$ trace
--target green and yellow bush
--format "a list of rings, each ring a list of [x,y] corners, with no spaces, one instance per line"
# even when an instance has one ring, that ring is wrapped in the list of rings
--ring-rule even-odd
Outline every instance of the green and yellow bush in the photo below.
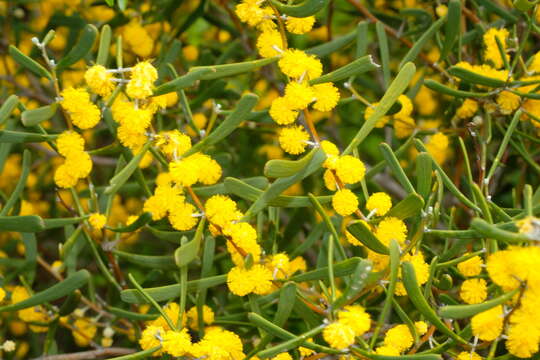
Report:
[[[139,359],[148,358],[206,360],[373,359],[457,360],[538,358],[540,337],[540,129],[540,4],[532,0],[239,0],[94,0],[9,1],[0,2],[0,349],[1,359]]]

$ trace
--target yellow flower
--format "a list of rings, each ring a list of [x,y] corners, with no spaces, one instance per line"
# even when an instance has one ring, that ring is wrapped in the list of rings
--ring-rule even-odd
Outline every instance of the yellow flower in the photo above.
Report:
[[[371,106],[367,106],[364,113],[364,119],[367,120],[371,117],[375,110],[378,105],[378,102],[376,103],[371,104]],[[376,128],[382,128],[387,124],[390,119],[390,116],[384,116],[379,119],[375,125]]]
[[[238,266],[231,269],[227,276],[227,284],[230,291],[234,294],[240,296],[244,296],[252,292],[261,295],[268,293],[271,289],[272,285],[272,272],[262,265],[253,265],[249,270]]]
[[[475,276],[479,275],[481,273],[482,269],[483,262],[481,258],[479,256],[475,256],[465,261],[461,262],[456,266],[461,274],[468,277]]]
[[[374,213],[379,216],[383,216],[389,211],[392,206],[391,199],[389,195],[383,192],[378,192],[371,195],[368,199],[366,205],[366,209]]]
[[[92,162],[91,158],[89,154],[85,152],[81,152],[79,153],[75,153],[70,155],[70,157],[66,158],[65,165],[73,175],[78,178],[84,178],[88,176],[92,169]]]
[[[271,360],[291,360],[293,359],[291,355],[289,353],[285,352],[283,352],[271,358]]]
[[[0,302],[4,300],[6,296],[6,293],[4,289],[0,287]]]
[[[179,331],[175,331],[171,330],[167,331],[163,334],[163,339],[162,343],[163,345],[162,350],[166,353],[175,357],[179,357],[185,354],[190,351],[191,347],[191,338],[186,328]]]
[[[323,168],[324,167],[328,169],[334,169],[340,153],[338,147],[333,143],[327,140],[324,140],[320,142],[320,146],[323,150],[326,156],[326,160],[323,164]]]
[[[496,339],[501,333],[503,329],[503,322],[504,318],[502,305],[500,305],[488,310],[480,313],[472,317],[471,322],[472,329],[473,335],[484,341],[492,341]]]
[[[222,175],[222,169],[218,162],[211,158],[210,156],[202,154],[195,154],[197,160],[199,164],[200,170],[198,176],[198,181],[205,185],[212,185],[218,182]]]
[[[298,115],[298,111],[294,110],[290,105],[285,97],[279,97],[274,99],[269,110],[269,114],[276,123],[280,125],[288,125],[294,123]]]
[[[511,354],[520,358],[529,358],[539,351],[540,333],[537,324],[512,324],[509,329],[507,334],[506,347]]]
[[[88,346],[95,335],[97,330],[96,324],[90,319],[85,317],[76,319],[73,326],[77,331],[72,331],[73,336],[76,344],[81,347],[85,347]]]
[[[172,179],[178,184],[186,187],[191,186],[197,182],[199,177],[199,173],[201,170],[199,162],[199,158],[194,155],[189,156],[180,160],[174,161],[169,164],[169,169]]]
[[[417,281],[421,286],[426,283],[429,277],[429,265],[425,262],[423,254],[419,250],[416,254],[406,254],[402,257],[402,261],[407,261],[411,263],[414,268]],[[406,290],[402,281],[401,280],[401,268],[399,274],[400,281],[396,285],[396,294],[399,296],[403,296],[407,294]]]
[[[407,137],[411,135],[414,131],[416,127],[416,123],[412,117],[404,117],[400,118],[396,118],[393,124],[395,132],[395,136],[399,139],[402,139]]]
[[[482,302],[486,300],[487,294],[487,282],[483,279],[469,279],[464,281],[460,289],[460,296],[462,300],[468,304],[477,304]]]
[[[477,353],[473,351],[474,352],[463,352],[459,353],[456,359],[457,360],[482,360],[482,357],[477,354]]]
[[[178,130],[174,130],[161,132],[158,134],[156,144],[160,149],[163,153],[174,158],[182,156],[185,152],[191,148],[191,138]]]
[[[173,209],[170,209],[169,220],[171,224],[176,230],[185,231],[192,229],[198,222],[198,218],[193,216],[196,211],[195,207],[189,203],[182,201],[178,201],[175,205]]]
[[[242,249],[247,254],[251,254],[253,258],[254,263],[259,263],[261,252],[262,251],[260,246],[257,242],[257,232],[251,225],[245,222],[238,222],[236,223],[230,223],[223,228],[223,234],[230,237],[232,241],[227,241],[227,249],[231,254],[233,262],[238,266],[244,266],[244,258],[237,248]]]
[[[85,89],[81,88],[73,89],[75,88],[68,88],[61,92],[62,100],[59,102],[69,115],[73,124],[82,129],[88,129],[97,125],[101,117],[101,114],[97,106],[90,101],[90,97],[88,93]]]
[[[400,355],[400,351],[398,349],[391,346],[385,345],[381,346],[380,346],[375,349],[375,353],[379,355],[390,356],[398,356]]]
[[[65,157],[69,157],[73,154],[77,154],[84,151],[84,146],[85,142],[81,135],[80,136],[77,132],[68,130],[61,133],[58,137],[56,141],[58,152]]]
[[[199,326],[198,313],[197,306],[192,306],[187,313],[187,322],[189,327],[194,330],[198,330]],[[214,314],[213,309],[206,305],[203,305],[202,318],[204,324],[209,325],[214,322]]]
[[[156,326],[148,326],[143,331],[139,340],[139,344],[143,350],[147,350],[161,345],[161,341],[162,337],[165,333],[165,331],[162,327]],[[160,349],[152,354],[152,356],[156,357],[162,354],[162,350]]]
[[[395,239],[400,245],[404,245],[406,240],[407,234],[407,227],[403,221],[395,217],[386,217],[379,223],[375,232],[376,237],[385,245],[389,245],[391,239]]]
[[[510,114],[514,112],[520,105],[521,99],[519,95],[514,94],[509,91],[502,91],[497,97],[496,101],[499,106],[501,113],[506,114]]]
[[[289,49],[284,52],[278,63],[278,65],[283,73],[288,76],[295,79],[301,78],[307,80],[314,79],[321,76],[322,72],[322,64],[315,56],[306,54],[304,51],[296,49]]]
[[[268,29],[260,34],[257,40],[256,45],[258,49],[260,55],[265,58],[273,57],[279,55],[281,50],[284,46],[283,47],[282,39],[280,34],[277,30],[273,29]]]
[[[331,82],[313,85],[313,89],[316,95],[316,100],[313,105],[313,109],[324,112],[332,110],[338,103],[340,97],[339,90]]]
[[[131,98],[138,99],[144,99],[152,95],[154,83],[157,79],[158,75],[156,68],[148,61],[138,62],[132,69],[131,72],[131,77],[126,87],[126,92]]]
[[[336,174],[341,181],[345,184],[352,184],[356,183],[360,181],[364,178],[365,172],[365,167],[361,160],[355,157],[348,155],[344,155],[339,158],[336,162],[335,167]]]
[[[76,185],[79,178],[75,176],[65,164],[61,164],[56,170],[54,174],[54,181],[57,186],[61,188],[70,188]]]
[[[190,352],[195,358],[204,358],[208,360],[239,360],[244,358],[242,342],[238,336],[232,332],[218,328],[209,328],[206,332],[204,338],[199,342],[193,345]]]
[[[98,213],[92,213],[88,220],[91,226],[95,229],[101,230],[106,225],[107,219],[105,215]]]
[[[146,58],[150,56],[152,52],[154,45],[154,41],[145,28],[140,24],[138,20],[134,19],[128,24],[124,27],[123,32],[123,38],[128,48],[139,57]]]
[[[209,221],[214,224],[222,228],[224,228],[230,224],[234,220],[238,220],[238,213],[237,204],[231,199],[227,196],[223,195],[214,195],[207,200],[205,204],[205,214]]]
[[[315,16],[309,16],[307,17],[299,18],[291,17],[287,17],[286,22],[286,27],[288,31],[294,34],[303,34],[308,32],[312,29],[315,22]]]
[[[326,188],[331,191],[336,191],[337,187],[337,182],[335,177],[332,171],[328,169],[324,171],[323,178]]]
[[[350,326],[346,324],[339,322],[334,322],[326,327],[323,332],[323,337],[326,342],[333,348],[338,349],[343,349],[347,348],[353,344],[355,340],[355,334],[354,329]]]
[[[358,197],[350,190],[346,188],[339,190],[333,195],[332,200],[332,206],[337,213],[343,216],[348,216],[355,212],[358,208]]]
[[[90,88],[92,92],[103,97],[110,95],[114,89],[115,86],[112,80],[112,75],[104,66],[100,65],[94,65],[88,69],[85,73],[84,77],[86,82]]]
[[[495,67],[495,68],[499,68],[503,66],[503,60],[496,39],[497,37],[502,47],[502,52],[506,55],[506,40],[509,34],[508,30],[504,29],[499,29],[491,28],[483,35],[483,39],[485,46],[484,53],[484,57],[487,61],[491,61]]]
[[[410,117],[411,114],[413,110],[413,106],[411,100],[405,95],[400,95],[398,99],[399,103],[401,104],[401,108],[398,113],[394,114],[393,117],[399,119]]]
[[[338,312],[338,321],[349,326],[354,330],[355,336],[360,336],[367,332],[370,328],[371,324],[370,316],[361,305],[350,305],[349,306],[345,306],[343,310]]]
[[[265,13],[262,8],[258,4],[260,3],[255,0],[243,0],[240,4],[236,5],[235,12],[238,17],[241,21],[246,23],[250,26],[256,26],[263,20]]]
[[[289,127],[285,127],[281,129],[278,140],[282,149],[286,152],[293,155],[297,155],[303,153],[307,145],[307,142],[310,138],[308,133],[300,126],[293,126]]]
[[[192,62],[197,60],[199,56],[199,51],[197,47],[193,45],[188,45],[182,48],[182,52],[184,57],[188,62]]]
[[[285,89],[285,97],[292,109],[299,110],[306,109],[311,102],[315,99],[315,93],[314,88],[305,83],[290,82]]]
[[[456,114],[457,118],[460,119],[466,119],[471,117],[477,112],[479,107],[477,102],[475,100],[471,99],[465,99],[461,106],[457,109]]]
[[[384,341],[384,345],[391,348],[396,349],[400,353],[410,348],[413,344],[413,338],[408,327],[404,324],[400,324],[388,330],[385,336]]]
[[[425,146],[429,153],[439,164],[443,164],[446,160],[449,154],[448,148],[449,144],[449,140],[447,136],[440,132],[431,136]]]

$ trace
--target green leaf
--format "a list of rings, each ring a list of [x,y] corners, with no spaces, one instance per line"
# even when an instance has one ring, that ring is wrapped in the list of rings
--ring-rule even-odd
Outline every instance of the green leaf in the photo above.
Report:
[[[513,3],[514,7],[523,12],[526,12],[533,8],[538,2],[538,0],[514,0]]]
[[[6,306],[0,307],[0,312],[12,312],[43,304],[47,302],[53,301],[69,294],[85,285],[88,281],[90,277],[90,273],[86,270],[80,270],[69,276],[64,280],[59,282],[43,291],[39,292],[28,298],[20,302]]]
[[[174,254],[175,263],[179,267],[187,266],[191,261],[195,259],[198,255],[203,235],[205,224],[205,218],[203,217],[199,223],[193,239],[189,242],[177,248]]]
[[[33,233],[23,232],[22,235],[22,239],[24,246],[25,252],[25,256],[24,277],[28,282],[30,286],[33,284],[35,277],[37,262],[37,257],[38,253],[37,248],[37,241],[35,236]]]
[[[353,42],[356,38],[356,37],[359,30],[358,26],[355,30],[345,35],[336,38],[329,42],[325,42],[320,45],[307,49],[306,53],[318,56],[319,57],[324,57],[344,47]]]
[[[41,65],[37,62],[26,55],[22,53],[22,52],[12,45],[9,45],[9,53],[15,61],[21,66],[27,69],[32,72],[36,75],[40,77],[44,77],[52,81],[52,75]]]
[[[518,243],[532,241],[540,241],[540,239],[536,238],[532,238],[525,234],[512,232],[501,229],[496,226],[489,223],[479,218],[474,218],[471,222],[471,228],[483,237],[488,238],[494,239],[508,243]]]
[[[358,265],[363,259],[357,257],[353,257],[346,260],[340,262],[334,263],[334,277],[343,277],[352,274],[356,269]],[[323,267],[308,272],[296,275],[290,278],[290,281],[299,282],[309,281],[314,280],[328,280],[328,267]]]
[[[68,295],[67,299],[63,302],[59,310],[58,315],[61,316],[66,316],[72,313],[78,306],[80,302],[81,295],[81,291],[75,291]]]
[[[32,133],[20,132],[16,131],[4,130],[0,130],[0,143],[30,143],[43,142],[50,141],[56,139],[59,135],[47,135]]]
[[[413,45],[401,61],[399,66],[400,68],[406,64],[406,63],[414,61],[422,49],[426,44],[435,34],[442,26],[445,21],[446,21],[446,17],[442,17],[433,23],[422,35],[419,39],[415,41]]]
[[[258,101],[258,96],[254,94],[245,94],[238,102],[234,111],[229,115],[225,119],[218,127],[187,151],[183,156],[188,156],[219,142],[233,132],[247,116]]]
[[[75,45],[58,63],[57,68],[59,71],[69,67],[85,57],[92,49],[97,36],[98,31],[96,27],[91,24],[87,24],[81,31],[79,39]]]
[[[138,167],[141,160],[150,146],[151,146],[151,142],[147,142],[142,148],[139,153],[137,153],[123,169],[110,179],[109,186],[105,187],[104,193],[108,195],[115,194],[118,190],[129,178]]]
[[[349,154],[354,149],[367,137],[372,130],[379,119],[383,117],[397,100],[399,96],[403,93],[412,79],[416,71],[415,65],[412,63],[407,63],[402,68],[387,90],[371,115],[364,123],[353,139],[344,151],[343,155]]]
[[[30,172],[31,157],[31,153],[28,149],[24,149],[23,156],[21,168],[21,173],[18,181],[9,198],[6,202],[3,207],[0,211],[0,216],[6,216],[14,205],[19,199],[24,188],[26,184],[27,178]]]
[[[415,191],[413,186],[404,171],[395,155],[389,145],[385,143],[380,143],[379,146],[381,152],[385,160],[396,177],[399,182],[403,187],[405,191],[409,194],[413,194]]]
[[[152,354],[157,351],[161,348],[161,346],[157,346],[146,350],[144,350],[127,355],[111,358],[108,359],[110,360],[129,360],[146,359]],[[119,2],[121,3],[124,1],[120,0]],[[124,0],[125,3],[126,0]]]
[[[426,152],[422,152],[417,155],[416,160],[416,167],[417,189],[417,193],[426,201],[431,192],[432,186],[432,162],[430,157]]]
[[[244,218],[247,219],[255,215],[266,207],[269,203],[280,195],[284,191],[294,184],[302,180],[313,173],[320,168],[326,157],[322,149],[315,149],[315,153],[310,162],[296,174],[289,177],[280,178],[274,181],[257,199],[246,212]]]
[[[445,27],[445,37],[440,57],[441,59],[445,59],[452,48],[457,39],[458,38],[461,26],[461,0],[450,0],[448,4],[447,21]]]
[[[342,296],[335,301],[332,308],[341,308],[344,304],[349,303],[358,296],[361,291],[362,291],[367,283],[370,274],[373,268],[371,260],[363,259],[358,264],[345,291],[344,291]]]
[[[217,79],[225,77],[233,76],[244,73],[253,71],[254,70],[277,61],[280,57],[272,57],[268,58],[243,62],[219,65],[203,66],[196,66],[191,68],[188,74],[194,71],[209,70],[204,75],[199,78],[202,80],[210,80]]]
[[[297,348],[311,338],[322,332],[326,326],[324,323],[302,334],[282,343],[265,350],[258,352],[257,355],[261,359],[273,357],[281,353]]]
[[[34,215],[26,215],[24,216],[0,216],[0,228],[3,231],[33,232],[37,232],[45,230],[45,226],[43,220],[40,216]]]
[[[349,77],[358,75],[366,72],[371,71],[379,67],[380,66],[373,62],[371,55],[367,55],[352,61],[352,62],[329,73],[323,75],[318,78],[309,81],[309,84],[312,85],[329,82],[337,82],[344,79],[348,79]]]
[[[15,95],[10,95],[4,102],[0,108],[0,125],[6,122],[11,114],[18,104],[19,102],[19,98]]]
[[[289,177],[295,174],[305,167],[311,160],[316,152],[316,148],[303,157],[297,160],[293,160],[275,159],[268,161],[265,165],[264,170],[264,174],[266,177],[273,178]]]
[[[431,79],[424,80],[424,85],[428,88],[435,91],[445,95],[449,95],[453,97],[463,98],[480,97],[486,97],[492,95],[491,93],[483,93],[467,91],[460,90],[449,87]]]
[[[164,301],[178,297],[180,290],[180,284],[175,284],[166,286],[150,288],[146,288],[145,291],[153,298],[157,301]],[[205,289],[226,283],[227,275],[219,275],[197,280],[188,281],[188,291],[192,291]],[[124,302],[137,304],[146,303],[146,301],[135,289],[129,289],[121,291],[121,298]]]
[[[374,353],[370,353],[364,350],[355,347],[351,352],[356,352],[369,359],[378,360],[403,360],[401,359],[408,360],[406,359],[415,360],[443,360],[442,356],[437,354],[423,354],[403,355],[395,356],[379,355]]]
[[[484,76],[469,70],[457,66],[453,66],[448,69],[448,73],[452,75],[457,77],[462,80],[469,83],[482,85],[495,88],[502,87],[506,85],[505,81]]]
[[[61,218],[47,219],[42,219],[45,229],[51,229],[63,227],[67,225],[71,225],[80,223],[84,220],[89,217],[87,214],[86,216],[80,217]]]
[[[166,83],[159,86],[154,90],[153,96],[157,96],[176,91],[189,87],[194,86],[195,82],[201,80],[203,76],[209,74],[213,72],[210,68],[202,68],[195,70],[191,71],[186,74]]]
[[[117,307],[107,306],[107,311],[121,318],[124,318],[129,320],[138,321],[147,321],[154,320],[160,315],[156,313],[147,314],[137,313],[118,308]]]
[[[99,43],[98,52],[96,59],[96,64],[99,65],[106,66],[108,58],[111,41],[112,34],[111,27],[107,24],[102,26],[101,30]]]
[[[390,82],[390,57],[389,52],[388,41],[384,25],[382,22],[379,21],[375,24],[377,37],[377,42],[379,46],[379,50],[380,54],[382,68],[384,88],[387,88]]]
[[[402,280],[410,300],[419,312],[441,332],[456,341],[463,344],[467,344],[467,342],[456,334],[450,329],[445,324],[430,306],[424,297],[417,281],[414,266],[409,262],[404,262],[402,265]]]
[[[286,5],[281,2],[277,0],[271,0],[272,4],[277,8],[280,13],[294,17],[298,17],[299,18],[311,16],[315,14],[327,6],[329,0],[305,0],[299,4],[291,5]]]
[[[29,127],[35,126],[39,124],[44,121],[48,120],[53,117],[56,113],[57,107],[57,103],[53,103],[53,104],[33,109],[24,111],[21,116],[21,121],[24,126]]]
[[[407,197],[399,202],[394,206],[390,210],[386,215],[398,218],[402,220],[411,217],[416,216],[421,211],[424,206],[424,200],[418,194],[414,193],[407,196]]]
[[[492,308],[505,303],[517,294],[521,290],[518,288],[496,298],[489,300],[483,302],[483,303],[468,305],[449,305],[441,307],[438,312],[441,317],[446,318],[457,319],[461,319],[473,316],[477,314],[488,310]]]
[[[176,265],[173,256],[168,255],[162,256],[158,256],[144,255],[129,253],[117,250],[111,251],[120,258],[137,265],[149,268],[161,269],[166,270],[171,270],[176,269]]]
[[[388,247],[381,242],[373,233],[370,229],[365,221],[361,220],[358,220],[353,222],[347,226],[347,231],[352,235],[359,241],[368,248],[373,251],[381,254],[388,255],[389,251]]]
[[[133,222],[127,226],[114,228],[107,227],[107,231],[108,230],[115,232],[124,233],[135,232],[135,231],[149,223],[152,219],[152,214],[148,212],[144,212]]]
[[[504,8],[500,7],[497,3],[491,0],[475,0],[481,5],[490,13],[498,14],[497,15],[511,23],[516,23],[519,19],[519,18],[506,8]]]

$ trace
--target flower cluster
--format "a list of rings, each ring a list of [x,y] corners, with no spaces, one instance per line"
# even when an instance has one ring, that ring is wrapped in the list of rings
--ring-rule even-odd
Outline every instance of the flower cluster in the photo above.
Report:
[[[90,155],[86,152],[84,150],[85,141],[81,135],[74,131],[66,131],[58,136],[56,143],[58,153],[66,159],[56,170],[54,174],[54,180],[57,186],[61,188],[70,188],[75,186],[79,179],[83,179],[88,176],[92,169],[92,161]]]

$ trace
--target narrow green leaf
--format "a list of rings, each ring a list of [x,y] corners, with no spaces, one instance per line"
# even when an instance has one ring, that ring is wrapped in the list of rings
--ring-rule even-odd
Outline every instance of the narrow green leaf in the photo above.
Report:
[[[521,290],[518,288],[496,298],[489,300],[483,302],[483,303],[468,305],[449,305],[441,307],[438,312],[441,317],[446,318],[457,319],[461,319],[473,316],[477,314],[488,310],[492,308],[505,303],[517,294]]]
[[[448,336],[459,343],[466,344],[467,342],[456,334],[450,329],[445,324],[430,306],[424,297],[418,284],[414,268],[411,262],[404,262],[402,265],[402,280],[410,300],[419,312],[433,325],[442,333]]]
[[[161,348],[161,346],[157,346],[149,349],[133,353],[133,354],[126,355],[112,358],[109,358],[109,360],[129,360],[146,359],[152,354],[157,351]],[[120,3],[127,1],[128,0],[120,0]]]
[[[508,243],[517,243],[533,241],[540,241],[540,238],[532,238],[525,234],[512,232],[501,229],[494,225],[490,224],[484,220],[476,218],[471,221],[471,228],[483,237],[488,238],[494,239]]]
[[[40,216],[34,215],[26,215],[24,216],[0,216],[0,228],[3,231],[33,232],[37,232],[45,230],[45,226],[43,220]]]
[[[44,121],[48,120],[53,117],[56,113],[57,107],[57,103],[53,103],[53,104],[33,109],[24,111],[21,116],[21,121],[24,126],[29,127],[35,126],[39,124]]]
[[[377,42],[379,46],[379,50],[380,54],[383,76],[384,88],[387,88],[390,82],[390,59],[388,41],[383,22],[378,21],[375,25],[376,25]]]
[[[513,3],[514,7],[523,12],[526,12],[533,8],[538,2],[538,0],[514,0]]]
[[[269,160],[265,165],[264,170],[264,174],[266,177],[273,178],[289,177],[295,174],[305,167],[311,160],[316,153],[316,149],[312,149],[308,154],[301,158],[297,160],[291,160],[277,159]]]
[[[19,102],[19,98],[15,95],[10,95],[4,102],[0,108],[0,125],[6,122],[13,111],[17,106]]]
[[[179,267],[187,266],[191,261],[195,259],[198,255],[203,235],[205,224],[205,218],[203,217],[199,223],[193,239],[189,242],[177,248],[174,254],[175,263]]]
[[[127,226],[114,228],[107,227],[107,229],[114,232],[125,233],[134,232],[136,231],[147,224],[152,220],[152,214],[148,212],[144,212],[133,222]]]
[[[424,202],[422,198],[417,193],[412,193],[392,207],[386,216],[390,216],[398,218],[402,220],[411,217],[418,215],[424,206]]]
[[[111,41],[112,33],[111,28],[108,24],[104,24],[101,29],[100,38],[97,57],[96,60],[96,64],[106,66],[108,58]]]
[[[43,304],[47,302],[53,301],[69,294],[85,285],[88,281],[90,277],[90,273],[86,270],[79,270],[74,274],[69,276],[64,280],[59,282],[43,291],[39,292],[28,298],[20,302],[6,306],[0,307],[0,312],[11,312]]]
[[[206,68],[202,68],[195,70],[191,71],[186,74],[159,86],[154,90],[153,96],[157,96],[181,90],[182,89],[193,86],[195,82],[201,80],[203,76],[209,74],[213,72],[213,70]]]
[[[31,153],[28,149],[24,149],[23,156],[21,168],[22,170],[18,181],[9,198],[6,202],[3,207],[0,211],[0,216],[6,216],[14,205],[19,199],[25,187],[27,178],[30,172],[31,157]]]
[[[343,277],[352,274],[356,269],[358,265],[363,259],[357,257],[353,257],[348,259],[334,264],[334,277]],[[290,278],[290,281],[299,282],[309,281],[314,280],[328,280],[328,267],[323,267],[321,268],[304,273],[296,275]]]
[[[436,81],[431,79],[424,80],[424,85],[428,88],[444,95],[449,95],[453,97],[463,98],[467,98],[486,97],[492,95],[491,93],[483,93],[467,91],[455,89],[448,86],[442,84]]]
[[[118,308],[117,307],[107,306],[107,311],[108,311],[114,315],[118,316],[118,317],[136,321],[147,321],[154,320],[160,315],[156,313],[147,314],[137,313]]]
[[[385,160],[396,177],[399,182],[403,187],[405,191],[409,194],[416,193],[413,186],[404,171],[395,155],[389,145],[385,143],[380,143],[379,148]]]
[[[113,250],[112,252],[120,258],[134,264],[145,267],[150,268],[160,269],[167,270],[172,270],[176,269],[176,265],[174,259],[174,257],[170,255],[160,256],[143,255],[124,252],[119,250]]]
[[[375,63],[370,55],[366,55],[353,61],[352,62],[329,73],[325,74],[318,78],[309,81],[309,85],[313,85],[328,82],[335,82],[373,70],[379,67],[379,65]]]
[[[461,26],[461,0],[450,0],[448,4],[447,21],[445,25],[445,38],[441,52],[440,58],[445,59],[450,51],[454,45],[459,35],[460,30]]]
[[[457,66],[453,66],[448,69],[448,73],[452,75],[457,77],[462,80],[469,83],[482,85],[496,88],[505,86],[506,82],[501,80],[488,77],[479,74],[469,70]]]
[[[364,123],[360,129],[343,153],[345,155],[350,153],[354,149],[367,137],[381,117],[384,116],[396,101],[399,96],[403,93],[412,79],[416,71],[415,65],[412,62],[404,65],[398,74],[387,90],[371,115]]]
[[[37,62],[26,55],[22,53],[22,52],[12,45],[9,45],[9,53],[15,61],[21,66],[32,72],[36,75],[40,77],[44,77],[50,80],[52,79],[52,75],[41,65]]]
[[[315,336],[323,331],[326,325],[323,324],[308,331],[294,338],[257,353],[257,356],[262,359],[273,357],[281,353],[297,348],[304,343],[309,339]]]
[[[203,66],[195,66],[190,69],[190,73],[195,71],[204,70],[209,70],[204,75],[199,78],[202,80],[210,80],[217,79],[225,77],[233,76],[244,73],[250,72],[259,68],[277,61],[280,58],[276,57],[271,57],[273,58],[268,58],[257,60],[235,63],[219,65]]]
[[[142,147],[141,151],[134,156],[126,166],[113,177],[110,179],[109,186],[105,187],[104,193],[108,195],[115,194],[118,190],[129,178],[138,167],[141,160],[151,145],[150,141]]]
[[[358,32],[358,28],[345,35],[336,38],[329,42],[325,42],[320,45],[307,49],[306,53],[310,54],[315,55],[322,58],[348,45],[354,41]]]
[[[56,139],[58,135],[47,135],[32,133],[21,132],[8,130],[0,130],[0,143],[30,143],[43,142],[50,141]]]
[[[57,67],[58,70],[62,70],[76,63],[80,60],[84,58],[92,49],[95,41],[97,37],[98,30],[93,24],[88,24],[81,30],[81,34],[77,42],[73,48],[58,62]]]
[[[416,156],[416,169],[417,187],[417,191],[420,196],[426,201],[431,192],[432,184],[432,164],[431,159],[428,154],[422,152]]]
[[[497,14],[497,15],[511,23],[516,23],[519,19],[519,18],[506,8],[502,8],[498,3],[491,0],[476,0],[479,4],[483,6],[491,13]]]
[[[80,223],[84,220],[89,217],[88,214],[87,216],[79,217],[62,218],[46,219],[42,219],[45,227],[45,229],[51,229],[63,227],[67,225],[72,225]]]
[[[415,41],[413,45],[404,57],[400,63],[399,67],[401,68],[403,66],[408,62],[413,62],[416,58],[422,49],[426,44],[435,34],[442,26],[445,21],[446,21],[446,17],[442,17],[433,23],[422,35],[419,39]]]
[[[358,264],[354,272],[351,277],[351,280],[348,285],[342,296],[335,301],[332,308],[341,308],[344,304],[348,303],[357,297],[358,295],[364,288],[367,283],[370,274],[373,268],[371,260],[363,259]]]
[[[388,255],[389,251],[388,247],[381,242],[373,233],[370,229],[365,221],[361,220],[358,220],[351,223],[347,226],[347,231],[352,235],[359,241],[368,248],[373,251],[382,254]]]
[[[300,3],[293,5],[286,5],[281,2],[277,0],[271,0],[272,4],[278,9],[280,13],[299,18],[306,17],[314,15],[328,5],[329,0],[304,0]]]

